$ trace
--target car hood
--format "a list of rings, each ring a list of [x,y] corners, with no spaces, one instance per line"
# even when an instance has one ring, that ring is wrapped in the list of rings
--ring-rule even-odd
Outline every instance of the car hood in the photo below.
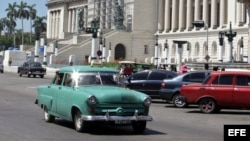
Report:
[[[94,95],[97,99],[99,103],[138,103],[142,102],[147,95],[144,94],[136,91],[121,87],[107,86],[85,86],[87,87],[82,87],[78,89],[81,91],[81,89],[90,95]]]

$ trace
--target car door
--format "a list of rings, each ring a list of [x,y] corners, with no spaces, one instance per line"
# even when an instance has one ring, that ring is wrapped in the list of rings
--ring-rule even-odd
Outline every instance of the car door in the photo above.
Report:
[[[65,73],[64,78],[61,85],[60,86],[57,92],[57,112],[60,116],[65,117],[67,117],[67,115],[69,107],[70,94],[72,94],[73,93],[72,82],[71,74],[69,73]]]
[[[52,83],[48,88],[50,89],[49,91],[52,98],[51,109],[52,112],[57,113],[57,101],[58,95],[60,92],[61,87],[64,74],[65,73],[61,73],[57,72]]]
[[[246,107],[250,107],[250,76],[244,75],[237,75],[235,81],[236,79],[233,95],[233,103],[237,106]]]
[[[139,72],[132,75],[128,78],[128,82],[126,82],[126,87],[127,87],[134,90],[138,91],[145,92],[145,82],[146,82],[148,77],[149,71],[141,71],[143,72]]]
[[[233,101],[233,79],[234,75],[228,74],[222,74],[220,75],[219,75],[213,80],[211,85],[210,86],[206,88],[207,94],[215,98],[217,104],[222,105],[226,105],[224,106],[231,105]]]
[[[152,97],[159,97],[159,91],[161,87],[161,82],[162,84],[163,79],[167,79],[167,77],[166,73],[164,73],[156,71],[151,71],[149,74],[147,81],[145,81],[143,85],[145,90],[145,94],[146,93]]]

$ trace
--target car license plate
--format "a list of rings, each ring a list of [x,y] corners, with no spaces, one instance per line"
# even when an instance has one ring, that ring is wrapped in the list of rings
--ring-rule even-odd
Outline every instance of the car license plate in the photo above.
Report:
[[[130,124],[132,122],[129,120],[117,120],[116,119],[115,124]]]

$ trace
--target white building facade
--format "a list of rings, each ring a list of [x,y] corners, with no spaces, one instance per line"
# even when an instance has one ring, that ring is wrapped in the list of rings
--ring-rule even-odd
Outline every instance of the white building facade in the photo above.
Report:
[[[67,0],[48,0],[47,27],[47,38],[52,39],[63,39],[72,34],[79,33],[82,27],[90,27],[92,19],[96,19],[101,22],[99,25],[101,30],[117,30],[113,24],[114,8],[117,1],[124,11],[124,19],[123,23],[127,29],[117,32],[128,32],[132,36],[127,41],[125,48],[128,50],[126,56],[140,60],[149,60],[153,58],[158,58],[158,62],[178,63],[178,47],[173,41],[178,40],[188,42],[182,46],[182,61],[202,62],[206,61],[204,57],[209,55],[208,62],[217,62],[221,60],[228,63],[232,57],[234,61],[241,61],[246,60],[249,55],[249,10],[248,5],[237,0],[152,0]],[[233,37],[233,41],[229,41],[225,35],[222,47],[219,44],[219,32],[228,33],[231,27],[232,32],[237,34]],[[195,27],[193,21],[203,21],[205,25],[199,28]],[[155,51],[155,35],[158,35],[158,44]],[[138,54],[142,54],[142,49],[145,55],[141,55],[138,59]],[[132,51],[133,48],[141,48],[141,50],[137,49]],[[145,36],[145,33],[149,34],[151,36]],[[158,57],[153,57],[155,53]],[[83,22],[79,23],[80,18]],[[121,38],[120,42],[123,42]]]

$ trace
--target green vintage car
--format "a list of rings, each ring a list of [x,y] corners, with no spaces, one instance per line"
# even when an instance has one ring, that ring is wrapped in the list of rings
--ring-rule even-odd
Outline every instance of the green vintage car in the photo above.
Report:
[[[152,121],[152,117],[149,115],[149,111],[151,102],[151,98],[143,93],[132,90],[119,86],[117,82],[116,83],[117,70],[109,68],[92,66],[71,66],[60,68],[57,72],[49,85],[39,86],[37,88],[38,96],[35,103],[44,110],[44,117],[46,122],[53,122],[56,117],[70,121],[73,121],[77,132],[86,132],[93,124],[101,122],[107,123],[113,125],[132,125],[133,129],[135,133],[143,133],[146,127],[147,121]]]

